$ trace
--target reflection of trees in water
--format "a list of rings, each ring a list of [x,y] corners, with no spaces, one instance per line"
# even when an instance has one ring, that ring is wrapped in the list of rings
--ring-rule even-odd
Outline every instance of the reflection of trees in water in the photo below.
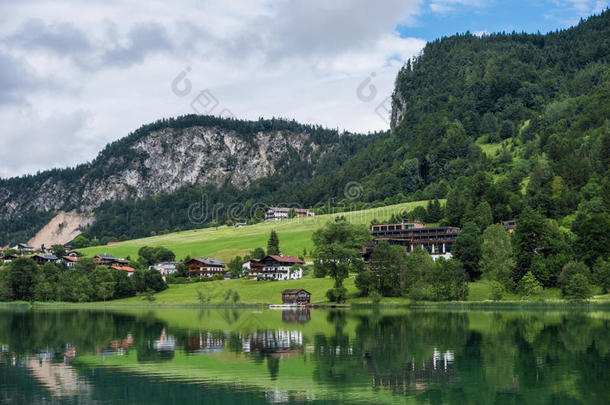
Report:
[[[360,317],[355,337],[351,338],[343,333],[346,318],[350,313],[338,312],[329,314],[328,319],[334,327],[336,333],[330,337],[319,335],[314,338],[314,356],[317,362],[315,377],[320,383],[326,383],[330,380],[337,383],[366,384],[377,386],[402,387],[406,384],[425,381],[425,376],[441,381],[455,375],[453,365],[454,348],[461,348],[467,340],[467,317],[464,315],[412,313],[405,316],[385,316],[378,313]],[[441,360],[446,363],[447,368],[439,366]]]
[[[389,389],[405,395],[416,395],[420,400],[434,403],[452,402],[452,398],[473,398],[474,403],[492,403],[497,401],[522,402],[536,398],[532,403],[551,402],[559,393],[570,402],[597,403],[610,403],[610,394],[605,381],[610,365],[610,348],[609,321],[596,319],[580,314],[560,315],[556,314],[503,312],[495,314],[481,313],[447,313],[413,312],[402,316],[376,314],[360,317],[355,336],[347,337],[343,332],[343,318],[339,315],[328,316],[328,320],[335,328],[335,334],[330,336],[319,335],[314,338],[315,379],[322,384],[335,383],[347,386],[369,384],[379,389]],[[471,318],[478,322],[474,328],[470,323]]]
[[[315,363],[314,378],[322,384],[373,386],[417,397],[423,401],[451,402],[455,398],[472,398],[472,403],[518,402],[546,403],[561,398],[568,402],[610,404],[610,392],[607,388],[607,376],[610,369],[610,325],[606,314],[568,314],[533,312],[464,313],[414,312],[398,315],[375,312],[363,314],[355,311],[321,311],[312,316],[326,316],[328,332],[313,337],[309,359]],[[299,332],[254,328],[241,319],[240,332],[204,331],[172,328],[151,314],[131,316],[99,311],[0,312],[0,342],[3,346],[2,361],[10,363],[14,358],[26,360],[39,354],[60,362],[66,357],[109,349],[136,348],[138,361],[160,361],[172,358],[175,347],[193,351],[209,348],[247,354],[249,358],[266,366],[271,379],[281,374],[281,358],[304,353],[304,336]],[[224,320],[239,321],[239,313],[229,310],[222,313]],[[347,329],[348,321],[356,323],[355,330]]]
[[[96,347],[104,347],[114,339],[126,337],[131,331],[135,323],[135,317],[119,315],[114,313],[95,311],[34,311],[18,312],[0,311],[0,341],[9,347],[12,353],[18,355],[29,355],[42,349],[51,348],[61,351],[67,344],[76,348],[78,352],[93,352]]]

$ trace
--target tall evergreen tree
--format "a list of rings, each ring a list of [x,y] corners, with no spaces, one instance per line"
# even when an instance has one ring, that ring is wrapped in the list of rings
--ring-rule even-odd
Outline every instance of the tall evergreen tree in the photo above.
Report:
[[[267,254],[270,255],[279,255],[280,251],[279,238],[275,230],[272,230],[269,237],[267,244]]]
[[[481,259],[481,250],[482,240],[480,230],[476,224],[469,222],[464,225],[457,237],[454,245],[452,251],[453,256],[463,264],[464,268],[468,274],[471,281],[479,278],[480,274],[479,263]]]

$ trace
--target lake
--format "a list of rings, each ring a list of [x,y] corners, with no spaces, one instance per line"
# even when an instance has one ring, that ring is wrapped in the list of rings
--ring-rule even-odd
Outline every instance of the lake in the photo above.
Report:
[[[220,403],[225,404],[306,403],[531,404],[610,404],[610,312],[469,311],[347,310],[168,309],[134,310],[45,310],[23,311],[0,310],[0,404],[183,404]]]

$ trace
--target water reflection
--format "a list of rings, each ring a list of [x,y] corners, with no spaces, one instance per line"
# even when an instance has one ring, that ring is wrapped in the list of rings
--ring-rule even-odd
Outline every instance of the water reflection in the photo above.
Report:
[[[299,308],[282,309],[282,321],[285,323],[304,324],[310,321],[311,317],[310,308],[306,307],[297,307]]]
[[[483,312],[327,311],[176,310],[153,312],[89,312],[85,311],[21,312],[0,311],[0,398],[18,403],[45,403],[50,397],[58,400],[73,399],[78,402],[161,403],[171,393],[186,403],[216,398],[224,402],[278,403],[303,402],[395,403],[416,398],[419,403],[545,403],[566,401],[570,403],[610,403],[610,391],[606,386],[610,372],[610,313]],[[141,386],[124,399],[122,387]]]

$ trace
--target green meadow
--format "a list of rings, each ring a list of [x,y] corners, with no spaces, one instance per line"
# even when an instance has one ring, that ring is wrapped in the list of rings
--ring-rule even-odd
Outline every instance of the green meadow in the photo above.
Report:
[[[297,218],[274,222],[265,222],[241,228],[223,226],[216,228],[209,228],[185,231],[145,238],[131,240],[108,246],[98,246],[79,250],[88,257],[101,253],[106,253],[121,257],[137,258],[139,249],[144,246],[163,246],[173,251],[178,259],[182,259],[187,256],[194,257],[208,256],[227,261],[238,255],[243,256],[256,247],[265,247],[271,230],[275,230],[279,234],[281,250],[284,254],[302,256],[305,248],[309,253],[313,247],[311,236],[314,231],[339,215],[344,216],[352,223],[368,225],[373,219],[386,220],[394,214],[412,210],[418,206],[425,206],[428,201],[417,201],[357,211],[337,213],[304,218]]]

